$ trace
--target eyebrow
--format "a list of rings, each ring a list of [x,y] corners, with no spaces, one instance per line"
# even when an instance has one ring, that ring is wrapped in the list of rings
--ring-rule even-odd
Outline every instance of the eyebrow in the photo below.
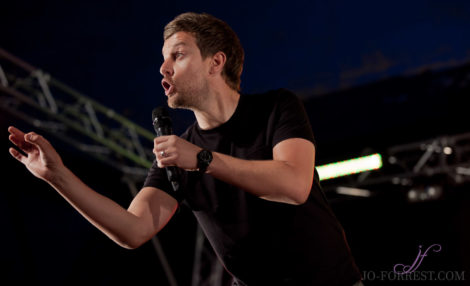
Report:
[[[171,47],[174,48],[175,48],[179,46],[187,46],[186,42],[180,42],[176,43],[176,44]]]
[[[171,47],[170,50],[170,51],[173,50],[179,46],[187,46],[187,43],[183,41],[179,41],[181,42],[178,42]],[[162,49],[162,53],[163,55],[163,51]]]

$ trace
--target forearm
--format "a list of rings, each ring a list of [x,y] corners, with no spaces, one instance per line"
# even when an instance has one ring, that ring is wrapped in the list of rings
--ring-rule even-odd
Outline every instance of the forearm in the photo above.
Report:
[[[213,176],[225,182],[240,188],[259,197],[269,200],[293,204],[300,204],[306,201],[310,192],[313,178],[315,157],[315,147],[311,141],[301,138],[289,138],[277,143],[272,150],[272,159],[260,161],[239,159],[222,153],[213,152],[213,158],[206,171]],[[197,156],[202,148],[174,135],[174,136],[161,136],[154,139],[154,153],[157,159],[159,167],[175,166],[187,170],[194,170],[197,166]]]
[[[176,205],[176,201],[167,197],[159,195],[157,188],[154,203],[148,207],[145,200],[133,200],[130,210],[126,210],[116,203],[94,191],[87,186],[68,169],[64,165],[59,155],[48,141],[41,136],[33,132],[26,134],[11,125],[8,129],[10,141],[25,153],[24,154],[13,148],[9,149],[10,154],[21,163],[35,176],[47,182],[54,188],[78,211],[96,227],[121,246],[128,248],[135,248],[147,240],[169,220]],[[155,210],[155,214],[148,214],[147,209]],[[144,194],[155,192],[148,191]],[[161,205],[162,200],[165,204]]]
[[[256,196],[269,200],[293,204],[301,204],[307,199],[312,182],[313,177],[313,170],[298,170],[299,166],[294,166],[286,162],[278,160],[266,160],[262,161],[256,160],[245,160],[232,157],[221,153],[213,152],[213,160],[208,169],[208,173],[217,178],[223,181],[236,186]],[[312,173],[311,177],[306,179],[305,173]]]
[[[91,223],[119,245],[126,248],[134,248],[141,244],[142,236],[143,232],[139,223],[139,218],[128,211],[112,200],[94,191],[85,184],[68,169],[64,167],[56,171],[53,179],[47,182],[81,214]]]

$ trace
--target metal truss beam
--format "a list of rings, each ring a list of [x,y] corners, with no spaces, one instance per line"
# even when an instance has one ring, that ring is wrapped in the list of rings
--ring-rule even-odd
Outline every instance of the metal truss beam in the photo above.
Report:
[[[101,104],[82,94],[56,79],[0,48],[0,109],[41,130],[45,131],[68,144],[122,172],[123,178],[133,196],[137,194],[137,185],[142,183],[145,177],[154,157],[152,153],[154,134],[134,123]],[[166,273],[169,285],[176,286],[177,282],[169,265],[158,239],[154,236],[152,243]]]
[[[391,187],[412,188],[413,186],[432,183],[440,185],[447,184],[458,185],[470,182],[470,133],[458,134],[438,137],[424,141],[394,146],[387,149],[383,155],[384,161],[384,165],[379,171],[372,171],[331,181],[324,184],[325,190],[345,194],[345,187],[350,189],[351,194],[358,193],[365,193],[361,191],[367,190],[366,194],[373,194],[373,191]]]
[[[89,98],[40,70],[35,68],[1,49],[0,50],[0,93],[2,97],[0,107],[4,110],[25,119],[35,126],[52,132],[62,138],[67,138],[80,141],[80,150],[92,155],[96,152],[100,154],[106,153],[105,160],[125,173],[132,165],[131,169],[140,168],[146,171],[152,164],[153,156],[149,149],[143,146],[152,146],[154,135],[150,132],[118,114],[113,110]]]

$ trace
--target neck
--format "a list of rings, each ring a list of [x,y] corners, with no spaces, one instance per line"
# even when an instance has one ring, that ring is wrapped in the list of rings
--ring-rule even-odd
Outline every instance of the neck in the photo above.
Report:
[[[193,110],[197,121],[200,128],[204,130],[212,129],[217,127],[228,121],[234,113],[238,105],[240,94],[236,91],[232,89],[227,87],[222,89],[213,91],[208,95],[207,100],[204,107],[197,110]]]

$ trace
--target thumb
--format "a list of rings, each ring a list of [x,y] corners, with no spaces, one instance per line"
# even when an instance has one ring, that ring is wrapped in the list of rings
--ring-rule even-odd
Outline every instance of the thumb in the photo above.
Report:
[[[27,142],[37,147],[41,152],[45,151],[46,148],[47,150],[47,141],[41,136],[33,132],[31,132],[26,134],[25,134],[24,138],[26,142]]]

